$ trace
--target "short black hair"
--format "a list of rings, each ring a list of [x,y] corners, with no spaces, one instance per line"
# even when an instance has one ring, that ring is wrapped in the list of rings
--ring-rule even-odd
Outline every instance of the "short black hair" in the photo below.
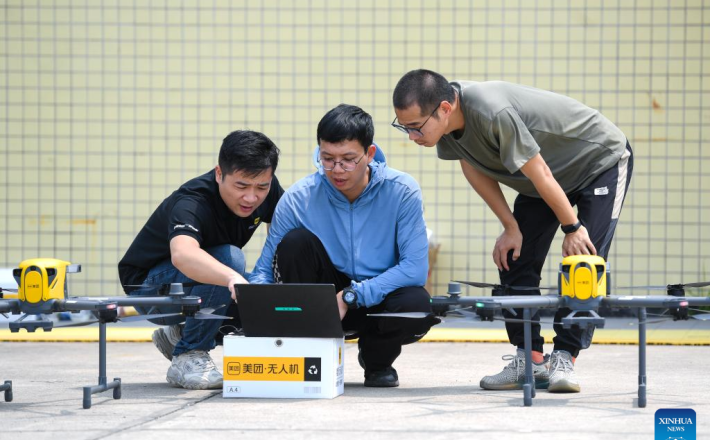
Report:
[[[362,145],[366,152],[369,147],[373,144],[374,132],[374,127],[372,118],[369,114],[359,107],[353,105],[341,104],[326,113],[320,121],[317,128],[317,142],[319,146],[322,140],[331,143],[340,143],[345,141],[356,140]]]
[[[393,95],[393,104],[396,109],[405,110],[415,104],[419,105],[422,116],[432,113],[442,101],[447,101],[453,104],[455,100],[455,92],[453,88],[446,78],[440,74],[429,70],[421,69],[409,71],[400,79],[395,88]]]
[[[246,176],[251,177],[255,176],[265,171],[270,168],[273,174],[276,170],[280,151],[276,145],[265,135],[258,132],[247,130],[238,130],[229,134],[223,141],[219,154],[218,163],[224,177],[238,171],[243,172]]]

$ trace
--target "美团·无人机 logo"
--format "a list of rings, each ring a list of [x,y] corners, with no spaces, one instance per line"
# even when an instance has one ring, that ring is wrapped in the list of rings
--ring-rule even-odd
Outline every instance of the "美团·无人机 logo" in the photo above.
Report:
[[[658,409],[655,414],[655,440],[696,440],[696,414],[694,410],[690,409]]]

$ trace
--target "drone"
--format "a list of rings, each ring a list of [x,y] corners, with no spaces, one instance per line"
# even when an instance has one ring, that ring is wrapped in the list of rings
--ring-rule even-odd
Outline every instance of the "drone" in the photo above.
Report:
[[[12,271],[19,288],[17,290],[0,288],[0,312],[7,317],[6,313],[23,315],[18,319],[9,323],[10,331],[14,333],[24,329],[32,334],[38,329],[48,332],[54,328],[86,325],[99,323],[99,376],[97,385],[83,387],[83,409],[90,409],[92,402],[92,395],[113,389],[113,399],[121,399],[121,378],[115,378],[109,382],[106,375],[106,324],[121,321],[127,322],[179,316],[200,319],[231,319],[227,316],[212,314],[218,307],[201,309],[201,301],[200,297],[185,295],[182,283],[175,283],[157,290],[156,296],[126,297],[75,297],[69,295],[66,280],[67,274],[82,272],[80,265],[52,258],[28,259],[20,263],[18,268]],[[96,318],[91,321],[59,325],[42,316],[62,312],[78,313],[82,311],[88,311]],[[132,307],[148,308],[148,314],[118,318],[118,307]],[[12,381],[7,380],[0,387],[0,391],[4,391],[5,402],[11,402],[13,398]],[[152,313],[158,308],[175,310],[175,313]]]
[[[644,286],[622,287],[618,289],[666,290],[666,295],[643,296],[628,295],[616,296],[610,294],[610,278],[608,265],[602,257],[591,255],[577,255],[565,257],[559,267],[558,286],[552,287],[515,286],[466,281],[456,281],[449,284],[448,295],[431,297],[433,313],[438,316],[454,316],[471,318],[483,321],[514,321],[524,323],[525,380],[523,387],[523,406],[532,406],[535,390],[532,369],[532,318],[539,309],[569,308],[572,312],[562,319],[561,325],[565,328],[575,327],[584,329],[603,328],[606,320],[597,313],[601,306],[637,309],[639,340],[638,405],[642,409],[647,405],[646,384],[646,342],[647,308],[665,309],[674,320],[710,319],[710,314],[690,315],[691,307],[710,306],[710,297],[685,297],[685,289],[710,286],[710,282],[671,284],[664,286]],[[492,289],[492,296],[479,297],[461,296],[461,284]],[[420,312],[371,314],[380,317],[425,318],[432,315]],[[516,291],[557,290],[556,294],[507,296]],[[508,310],[514,317],[518,315],[514,309],[522,309],[522,318],[509,319],[496,317],[503,310]]]

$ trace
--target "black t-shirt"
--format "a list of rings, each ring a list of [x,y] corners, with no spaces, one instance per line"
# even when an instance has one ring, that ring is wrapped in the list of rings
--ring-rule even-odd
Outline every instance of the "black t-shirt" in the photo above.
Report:
[[[187,235],[197,240],[203,249],[228,244],[241,248],[249,241],[259,224],[270,223],[277,203],[284,191],[274,175],[269,192],[262,204],[248,217],[244,218],[238,216],[230,210],[221,198],[214,170],[187,182],[163,201],[150,217],[135,239],[118,265],[119,277],[122,285],[141,284],[145,279],[150,269],[162,261],[170,258],[170,240],[177,235]]]

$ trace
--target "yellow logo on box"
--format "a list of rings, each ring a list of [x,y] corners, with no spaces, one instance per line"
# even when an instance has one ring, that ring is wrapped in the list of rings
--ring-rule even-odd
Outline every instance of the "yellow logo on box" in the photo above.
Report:
[[[224,357],[224,380],[255,381],[306,381],[305,358],[269,357]]]

